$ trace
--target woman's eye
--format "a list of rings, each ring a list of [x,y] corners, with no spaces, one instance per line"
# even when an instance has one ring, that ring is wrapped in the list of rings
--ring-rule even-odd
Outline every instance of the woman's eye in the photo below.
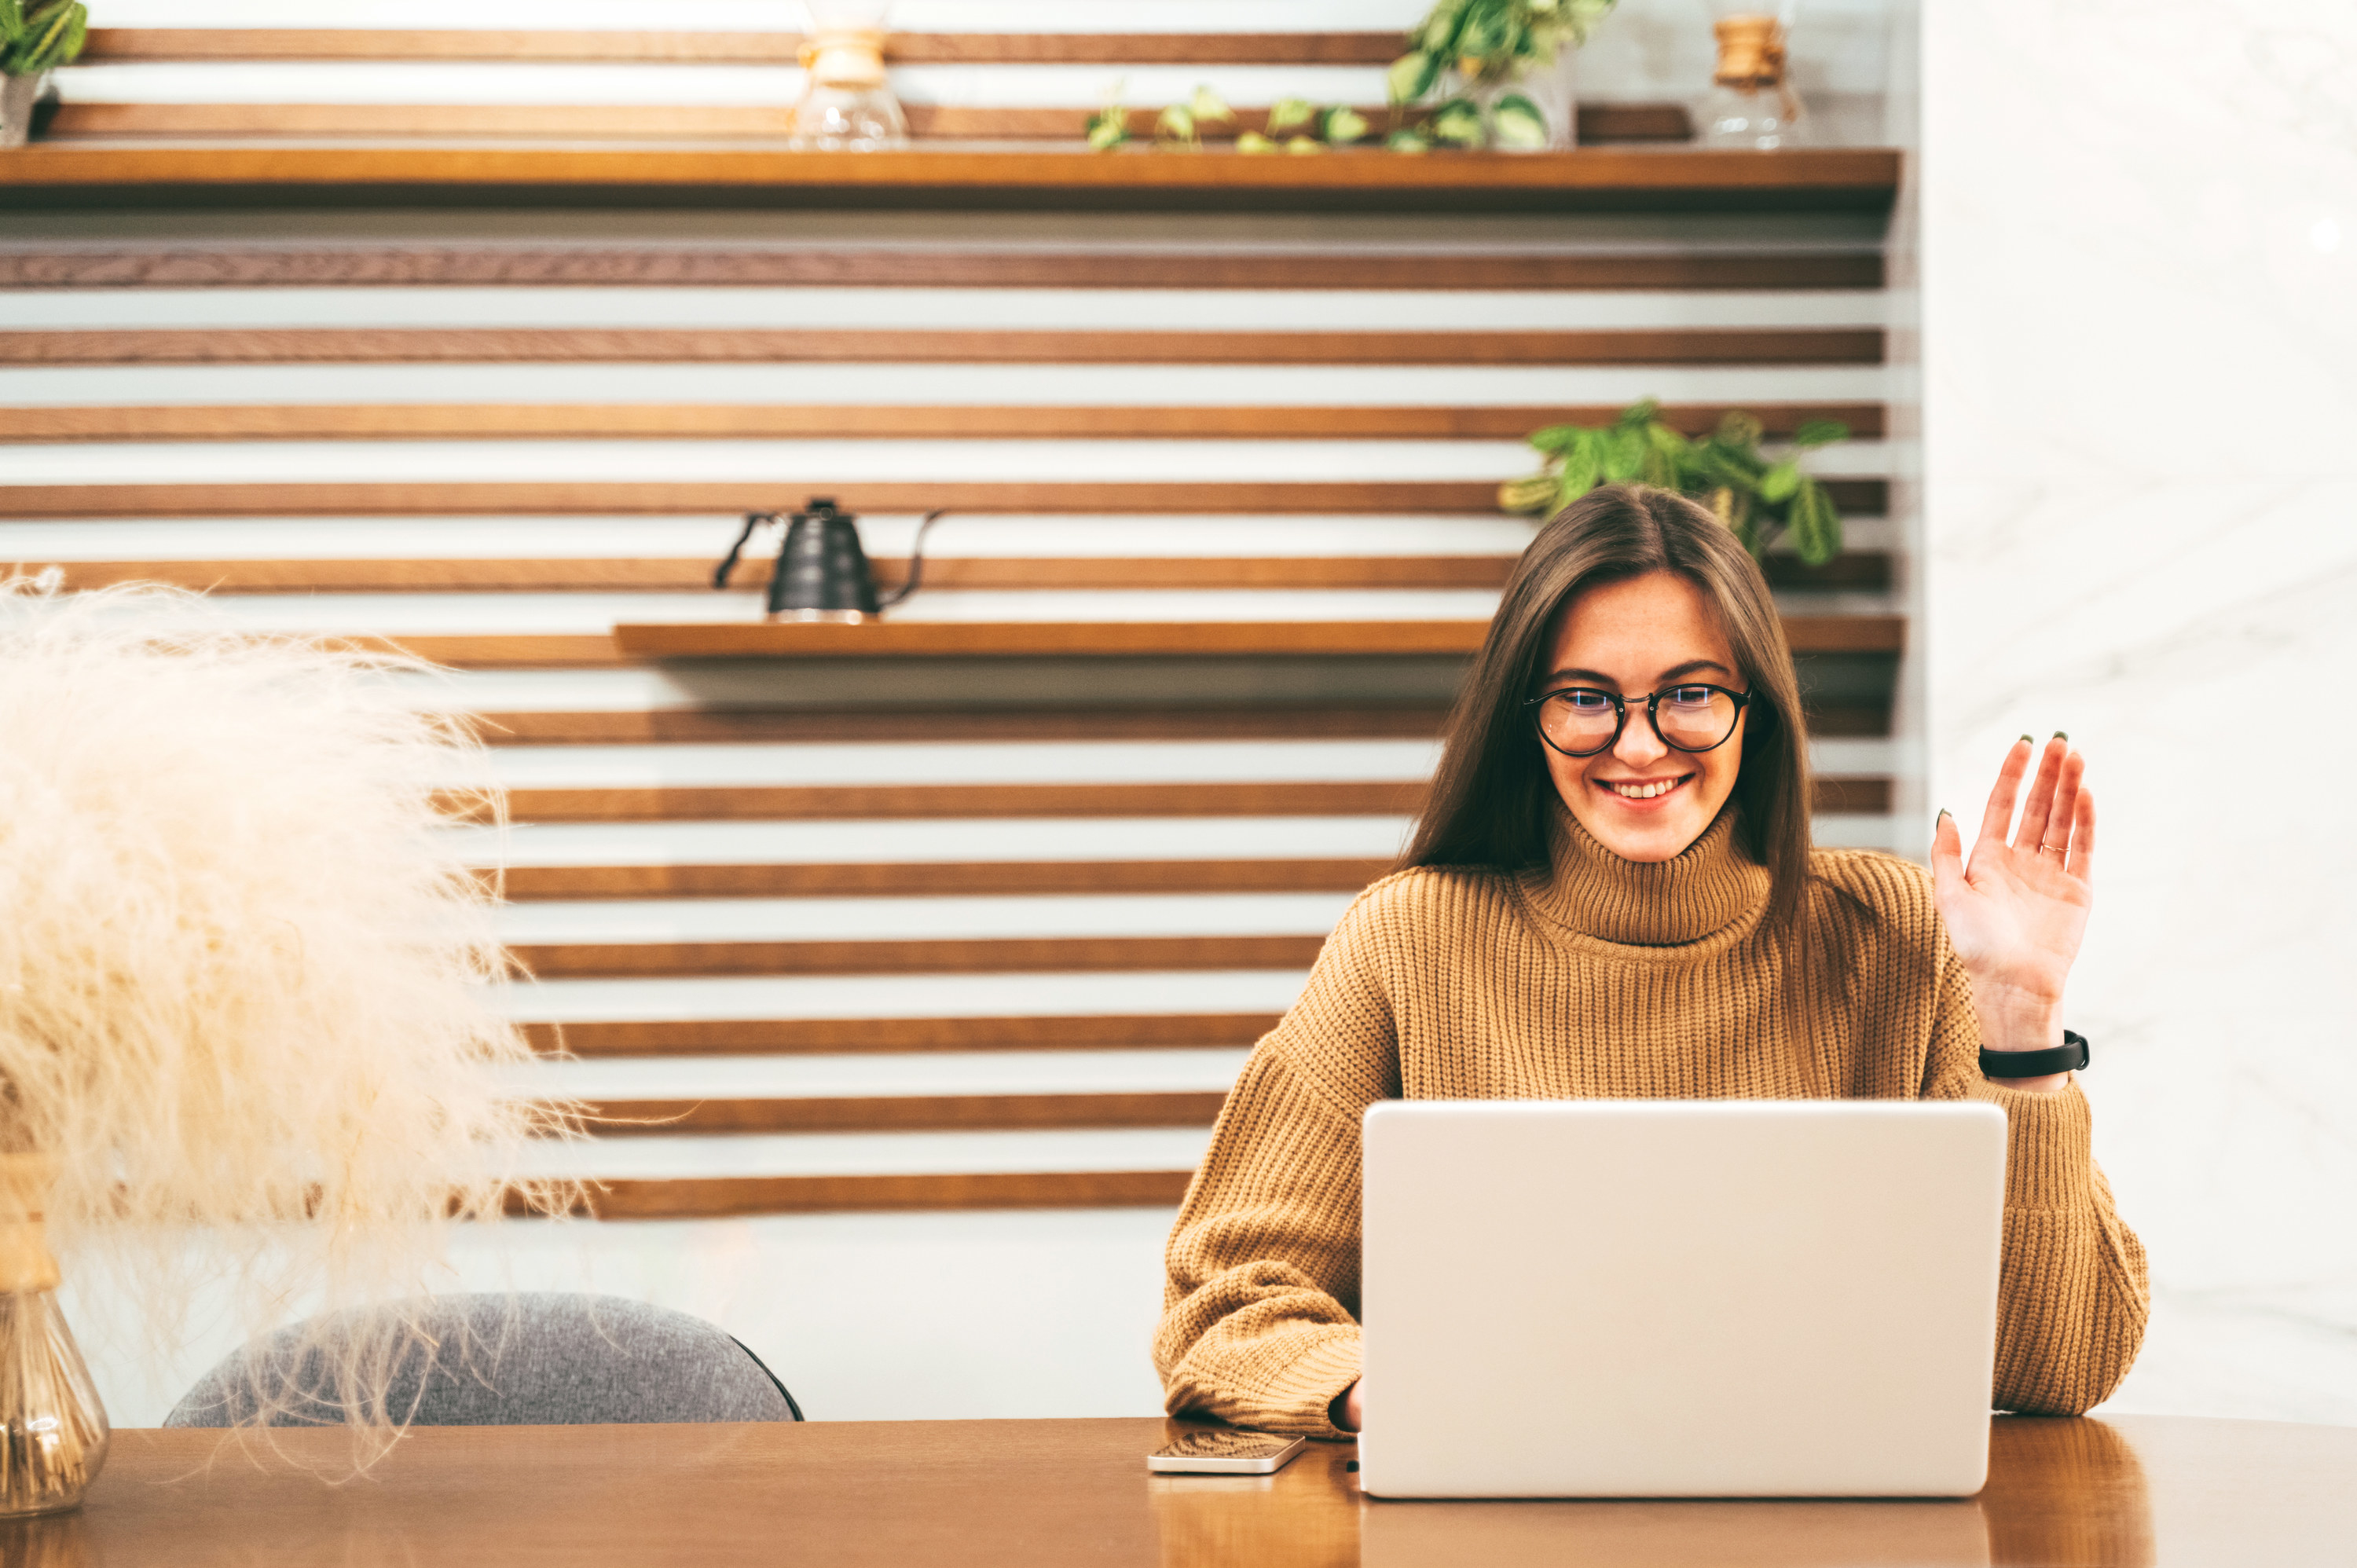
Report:
[[[1711,702],[1714,694],[1712,689],[1706,685],[1692,685],[1674,688],[1666,694],[1666,700],[1674,704],[1691,706],[1707,706]]]
[[[1599,692],[1574,690],[1560,693],[1561,699],[1575,711],[1583,712],[1601,711],[1610,706],[1609,698]]]

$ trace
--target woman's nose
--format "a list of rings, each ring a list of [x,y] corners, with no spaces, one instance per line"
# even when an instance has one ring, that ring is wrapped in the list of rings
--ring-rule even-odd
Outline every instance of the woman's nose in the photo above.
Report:
[[[1613,756],[1627,766],[1641,768],[1653,764],[1668,754],[1668,748],[1655,733],[1642,709],[1632,705],[1621,733],[1613,748]]]

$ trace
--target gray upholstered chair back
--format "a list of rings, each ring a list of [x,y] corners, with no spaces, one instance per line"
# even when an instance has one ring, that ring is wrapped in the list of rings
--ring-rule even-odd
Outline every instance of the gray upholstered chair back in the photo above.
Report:
[[[716,1326],[687,1315],[615,1297],[531,1293],[440,1297],[425,1306],[424,1339],[396,1367],[386,1408],[392,1419],[425,1426],[799,1421],[802,1414],[782,1385],[749,1350]],[[166,1418],[167,1427],[226,1427],[253,1418],[257,1388],[274,1391],[273,1425],[337,1424],[342,1417],[327,1399],[328,1359],[317,1348],[297,1356],[307,1333],[299,1325],[238,1351],[206,1374]]]

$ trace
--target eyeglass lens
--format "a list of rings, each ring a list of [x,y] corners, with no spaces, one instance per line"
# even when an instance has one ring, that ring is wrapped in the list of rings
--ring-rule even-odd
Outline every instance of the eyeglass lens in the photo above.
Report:
[[[1732,731],[1739,706],[1729,693],[1709,686],[1691,685],[1663,690],[1654,711],[1656,730],[1666,746],[1684,750],[1707,750],[1724,742]],[[1544,736],[1559,749],[1574,755],[1591,755],[1611,746],[1620,722],[1618,708],[1608,693],[1590,690],[1573,690],[1551,693],[1540,706],[1540,724]],[[1631,701],[1632,717],[1641,717],[1642,702]]]

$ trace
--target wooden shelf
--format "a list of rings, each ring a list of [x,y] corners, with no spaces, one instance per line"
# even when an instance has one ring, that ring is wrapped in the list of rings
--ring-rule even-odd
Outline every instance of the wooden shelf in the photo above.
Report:
[[[766,206],[1576,211],[1588,210],[1887,211],[1896,192],[1900,155],[1893,149],[1828,149],[1763,152],[1619,147],[1534,154],[1343,152],[1311,157],[1035,150],[915,150],[864,154],[800,153],[754,146],[587,145],[300,145],[246,142],[115,145],[38,144],[0,155],[0,183],[12,205],[85,206],[184,199],[190,194],[361,204],[414,199],[519,200],[536,191],[567,202],[711,202]]]
[[[624,656],[647,660],[946,657],[1232,657],[1471,655],[1482,645],[1488,620],[1370,620],[1366,621],[1066,622],[878,621],[855,625],[812,623],[624,624],[615,628],[614,639]],[[1897,653],[1903,648],[1904,618],[1893,616],[1786,617],[1787,636],[1796,652]]]

